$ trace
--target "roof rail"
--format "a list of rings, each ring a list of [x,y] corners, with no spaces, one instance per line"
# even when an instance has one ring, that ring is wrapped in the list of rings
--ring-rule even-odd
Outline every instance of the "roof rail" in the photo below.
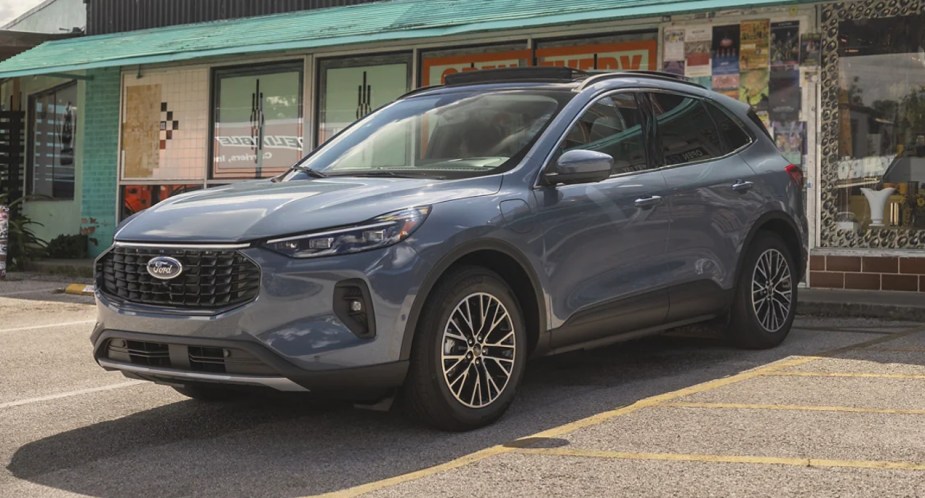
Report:
[[[593,71],[589,72],[590,76],[583,82],[580,88],[585,88],[590,85],[603,80],[624,77],[644,76],[654,78],[686,84],[700,88],[705,88],[686,77],[672,73],[658,71],[644,70],[627,70],[625,71]]]
[[[566,67],[518,67],[462,72],[446,76],[445,81],[446,86],[464,85],[480,83],[514,81],[525,80],[557,82],[573,82],[588,76],[586,72]]]

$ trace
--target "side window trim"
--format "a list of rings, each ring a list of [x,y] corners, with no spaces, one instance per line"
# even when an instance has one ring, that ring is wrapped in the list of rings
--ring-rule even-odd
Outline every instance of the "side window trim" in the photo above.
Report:
[[[656,129],[657,150],[659,151],[660,165],[656,169],[666,169],[690,166],[729,158],[753,144],[755,140],[751,133],[747,133],[750,140],[747,144],[733,151],[730,151],[721,156],[676,164],[667,165],[664,156],[664,150],[662,144],[662,138],[655,115],[654,106],[651,110],[654,122],[653,125]],[[654,93],[660,93],[674,95],[699,101],[702,107],[714,102],[710,98],[678,91],[659,88],[648,88],[640,90],[649,94]],[[708,108],[704,107],[704,111],[709,115],[711,121],[718,132],[719,130],[712,116],[710,116]],[[728,116],[721,106],[714,104],[713,105],[718,108]],[[736,119],[732,119],[737,125],[745,131],[745,127],[740,126]],[[722,139],[724,144],[726,139]]]

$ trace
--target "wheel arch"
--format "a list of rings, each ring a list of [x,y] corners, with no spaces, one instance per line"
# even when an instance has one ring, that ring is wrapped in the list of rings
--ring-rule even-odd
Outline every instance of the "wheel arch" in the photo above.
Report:
[[[477,242],[462,245],[441,259],[427,277],[418,292],[413,303],[405,327],[401,350],[401,360],[410,358],[418,324],[425,304],[434,287],[444,275],[456,268],[463,266],[480,266],[499,274],[512,289],[522,309],[527,330],[528,349],[531,354],[546,349],[542,343],[547,326],[546,308],[543,291],[539,279],[524,255],[510,244],[498,240]]]
[[[797,266],[796,274],[800,279],[806,270],[806,251],[799,231],[795,223],[785,212],[770,212],[762,216],[754,223],[741,248],[736,266],[735,282],[738,282],[745,256],[758,234],[763,231],[772,233],[780,237],[788,248]]]

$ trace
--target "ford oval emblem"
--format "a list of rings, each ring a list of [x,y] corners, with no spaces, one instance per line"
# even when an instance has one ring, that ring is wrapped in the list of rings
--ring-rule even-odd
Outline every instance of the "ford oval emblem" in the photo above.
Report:
[[[177,277],[183,272],[183,267],[180,261],[174,258],[165,256],[158,256],[149,260],[147,264],[147,272],[153,277],[162,280],[169,280]]]

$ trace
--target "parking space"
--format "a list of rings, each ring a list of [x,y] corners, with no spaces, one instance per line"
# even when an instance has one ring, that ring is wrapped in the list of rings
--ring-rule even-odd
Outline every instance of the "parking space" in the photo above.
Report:
[[[0,494],[11,496],[164,494],[169,495],[313,495],[464,496],[493,493],[516,496],[716,494],[921,495],[925,463],[925,324],[858,319],[798,318],[793,334],[781,347],[768,351],[737,351],[715,340],[682,333],[533,361],[512,410],[497,425],[463,434],[438,433],[409,423],[399,415],[358,410],[344,404],[312,401],[296,396],[251,399],[236,403],[205,404],[185,399],[168,388],[134,381],[100,370],[91,360],[88,336],[94,316],[90,301],[54,301],[59,296],[41,288],[10,296],[9,286],[0,289],[0,351]]]

